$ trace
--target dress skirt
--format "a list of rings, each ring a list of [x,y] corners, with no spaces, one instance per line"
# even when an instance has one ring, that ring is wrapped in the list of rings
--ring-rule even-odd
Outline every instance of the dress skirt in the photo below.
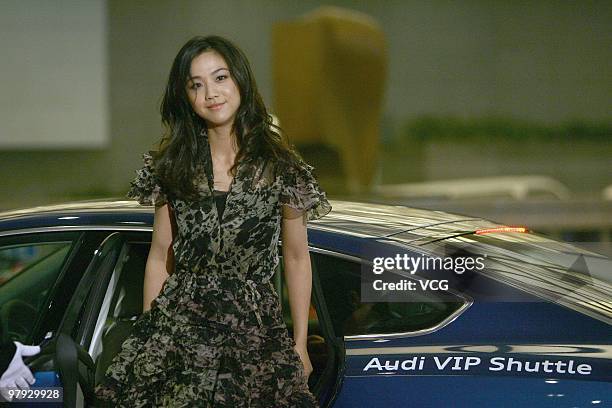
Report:
[[[293,348],[294,342],[287,334],[286,329],[264,336],[253,334],[233,334],[220,325],[190,325],[179,323],[156,308],[144,314],[135,322],[133,332],[123,344],[120,353],[116,356],[106,372],[106,381],[95,389],[99,406],[128,407],[266,407],[318,407],[318,403],[309,390],[300,358]]]

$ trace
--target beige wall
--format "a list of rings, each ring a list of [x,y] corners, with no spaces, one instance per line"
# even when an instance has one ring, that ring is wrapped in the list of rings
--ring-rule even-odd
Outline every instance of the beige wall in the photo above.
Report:
[[[350,7],[370,14],[382,23],[389,42],[389,86],[385,99],[385,129],[395,129],[403,119],[426,113],[477,116],[496,114],[553,123],[572,118],[612,121],[610,114],[612,83],[610,77],[612,56],[611,37],[612,6],[606,1],[582,2],[552,1],[525,2],[475,1],[460,2],[442,1],[299,1],[136,1],[108,0],[108,13],[110,148],[101,152],[83,150],[46,152],[0,151],[0,208],[49,202],[75,196],[123,194],[140,163],[140,154],[156,141],[160,133],[158,106],[172,59],[180,46],[192,35],[214,33],[227,36],[239,44],[249,56],[262,93],[267,103],[271,104],[270,37],[271,24],[282,19],[294,18],[322,4]]]
[[[0,149],[56,149],[77,148],[100,149],[107,148],[108,122],[106,93],[108,88],[106,71],[108,67],[106,42],[107,38],[106,6],[104,2],[72,0],[51,1],[35,0],[4,0],[0,5],[0,49],[2,53],[0,60],[1,83],[0,102]]]

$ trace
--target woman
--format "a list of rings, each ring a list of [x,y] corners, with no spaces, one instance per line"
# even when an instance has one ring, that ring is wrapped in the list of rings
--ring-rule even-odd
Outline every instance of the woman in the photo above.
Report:
[[[127,195],[143,204],[155,204],[153,239],[146,266],[144,288],[144,312],[107,371],[105,383],[96,389],[97,398],[116,406],[312,407],[319,406],[307,386],[307,378],[312,369],[306,348],[307,322],[311,291],[311,268],[307,245],[306,220],[319,218],[330,211],[331,207],[308,165],[283,143],[260,97],[246,57],[235,45],[219,36],[194,37],[182,47],[174,61],[161,107],[162,120],[168,132],[156,157],[144,153],[144,162]],[[293,321],[293,340],[288,336],[281,312],[278,297],[270,280],[278,263],[277,243],[281,232],[283,259]]]

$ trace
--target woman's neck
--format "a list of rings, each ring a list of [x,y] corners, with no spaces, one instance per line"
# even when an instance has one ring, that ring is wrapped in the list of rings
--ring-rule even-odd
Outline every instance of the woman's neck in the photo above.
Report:
[[[234,176],[230,174],[230,170],[235,163],[237,148],[235,148],[235,136],[231,134],[221,135],[215,132],[208,133],[208,140],[212,162],[213,189],[223,191],[230,191]]]
[[[227,131],[224,132],[219,129],[209,129],[208,134],[208,139],[212,156],[221,160],[224,162],[233,162],[238,149],[237,147],[236,138],[234,134]]]

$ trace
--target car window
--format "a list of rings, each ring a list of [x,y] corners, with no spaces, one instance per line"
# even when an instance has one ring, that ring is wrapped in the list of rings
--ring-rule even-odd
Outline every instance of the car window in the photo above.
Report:
[[[75,241],[79,234],[75,233],[54,233],[26,235],[15,237],[7,237],[0,239],[0,332],[3,340],[15,340],[25,342],[30,337],[40,315],[50,300],[51,292]]]
[[[583,242],[578,245],[567,242],[561,242],[539,234],[530,232],[506,232],[504,233],[485,233],[465,235],[448,240],[429,243],[423,248],[434,253],[445,253],[453,246],[473,254],[486,257],[485,268],[478,273],[544,299],[564,306],[607,323],[612,323],[612,305],[610,301],[612,294],[612,260],[596,251],[606,248]]]
[[[449,295],[453,300],[453,295],[446,293],[443,301],[439,295],[432,292],[426,292],[426,298],[408,302],[375,302],[369,303],[361,302],[361,263],[327,254],[314,253],[312,257],[322,289],[324,299],[335,333],[338,337],[355,335],[400,333],[411,332],[433,328],[445,320],[464,304],[463,300],[457,297],[455,301],[449,301]]]

